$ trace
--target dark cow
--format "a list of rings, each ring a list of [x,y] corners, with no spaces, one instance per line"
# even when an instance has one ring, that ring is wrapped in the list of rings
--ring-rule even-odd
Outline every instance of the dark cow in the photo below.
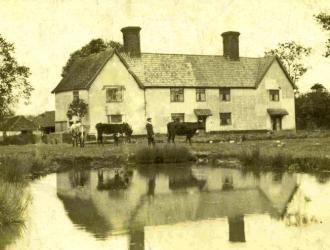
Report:
[[[199,121],[197,122],[182,122],[174,121],[176,122],[171,122],[167,124],[168,138],[168,142],[172,142],[171,141],[174,143],[175,136],[178,135],[185,135],[186,137],[186,143],[188,140],[191,145],[191,139],[194,135],[198,129],[204,129],[204,127],[203,123]]]
[[[127,138],[128,142],[130,142],[130,138],[133,132],[132,128],[131,127],[128,123],[116,124],[107,124],[99,123],[97,124],[96,125],[97,135],[97,139],[98,143],[103,145],[103,134],[117,134],[117,133],[121,134],[125,134]]]

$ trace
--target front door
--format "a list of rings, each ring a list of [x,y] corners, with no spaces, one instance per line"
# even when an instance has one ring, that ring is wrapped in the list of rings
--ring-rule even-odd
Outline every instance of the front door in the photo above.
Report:
[[[274,131],[278,131],[282,129],[282,117],[281,117],[275,116],[277,117],[273,117],[271,118],[272,124],[272,130]]]
[[[203,125],[203,130],[205,131],[206,126],[206,122],[207,116],[203,116],[199,115],[200,116],[197,116],[198,121],[201,121]]]

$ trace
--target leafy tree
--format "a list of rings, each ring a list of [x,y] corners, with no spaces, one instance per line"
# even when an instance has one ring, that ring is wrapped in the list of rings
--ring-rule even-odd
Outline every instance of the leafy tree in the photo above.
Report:
[[[84,100],[80,99],[76,98],[78,99],[74,99],[69,106],[67,113],[67,116],[69,120],[71,120],[73,116],[77,116],[80,120],[81,119],[87,115],[88,111],[88,105]]]
[[[0,121],[6,116],[13,114],[12,108],[22,97],[27,103],[29,99],[33,89],[28,80],[28,78],[30,75],[30,71],[28,67],[20,65],[16,60],[14,56],[15,50],[13,44],[5,40],[0,33]]]
[[[309,55],[311,51],[311,48],[306,48],[299,44],[293,41],[289,42],[281,43],[279,43],[277,48],[266,51],[265,54],[267,56],[274,56],[274,55],[278,56],[284,66],[289,74],[294,83],[296,83],[299,79],[307,70],[307,69],[302,63],[303,58]]]
[[[299,95],[296,99],[296,107],[297,129],[314,129],[319,128],[326,129],[330,128],[330,94],[325,87],[321,84],[317,83],[312,86],[311,89],[313,91],[303,94]]]
[[[323,30],[328,32],[330,31],[330,14],[329,14],[322,12],[319,14],[314,16],[317,22],[322,25]],[[329,57],[330,55],[330,33],[329,33],[329,37],[327,41],[326,42],[326,51],[324,55],[325,57]]]
[[[87,45],[84,46],[80,49],[76,51],[71,54],[69,59],[66,64],[63,68],[62,73],[62,77],[64,77],[69,70],[71,66],[74,62],[76,59],[88,56],[91,54],[98,53],[110,48],[116,49],[117,51],[121,51],[123,50],[123,46],[119,42],[111,41],[104,41],[103,39],[99,38],[98,39],[94,39],[90,41]]]

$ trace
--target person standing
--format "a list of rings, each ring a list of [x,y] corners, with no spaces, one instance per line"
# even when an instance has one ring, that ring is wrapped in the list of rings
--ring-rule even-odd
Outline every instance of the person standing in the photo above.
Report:
[[[154,147],[155,143],[154,136],[153,126],[151,122],[151,118],[147,118],[146,130],[147,130],[148,145],[153,145]]]

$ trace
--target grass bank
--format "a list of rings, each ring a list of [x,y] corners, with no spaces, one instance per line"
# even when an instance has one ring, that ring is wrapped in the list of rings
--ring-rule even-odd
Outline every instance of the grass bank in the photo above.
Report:
[[[12,243],[20,233],[24,225],[25,210],[26,210],[29,200],[29,196],[26,190],[28,182],[28,178],[29,170],[26,164],[22,164],[22,159],[16,158],[8,158],[2,159],[0,166],[0,240],[0,249],[2,249],[8,244]]]
[[[32,176],[36,176],[53,172],[63,171],[70,168],[81,168],[116,167],[124,164],[147,163],[177,163],[186,161],[190,161],[195,157],[208,159],[208,163],[212,162],[216,163],[220,160],[229,159],[238,159],[242,162],[244,166],[252,168],[274,169],[275,168],[310,172],[308,171],[330,170],[330,138],[327,137],[323,138],[308,138],[276,140],[268,140],[246,141],[242,143],[219,142],[217,143],[195,143],[191,146],[184,143],[179,142],[174,145],[169,145],[166,143],[157,143],[155,148],[147,148],[146,138],[142,138],[131,144],[122,144],[117,147],[112,144],[107,144],[103,146],[93,145],[88,145],[84,148],[74,148],[68,144],[64,144],[50,145],[42,144],[18,146],[0,146],[0,162],[6,158],[15,158],[19,155]]]

